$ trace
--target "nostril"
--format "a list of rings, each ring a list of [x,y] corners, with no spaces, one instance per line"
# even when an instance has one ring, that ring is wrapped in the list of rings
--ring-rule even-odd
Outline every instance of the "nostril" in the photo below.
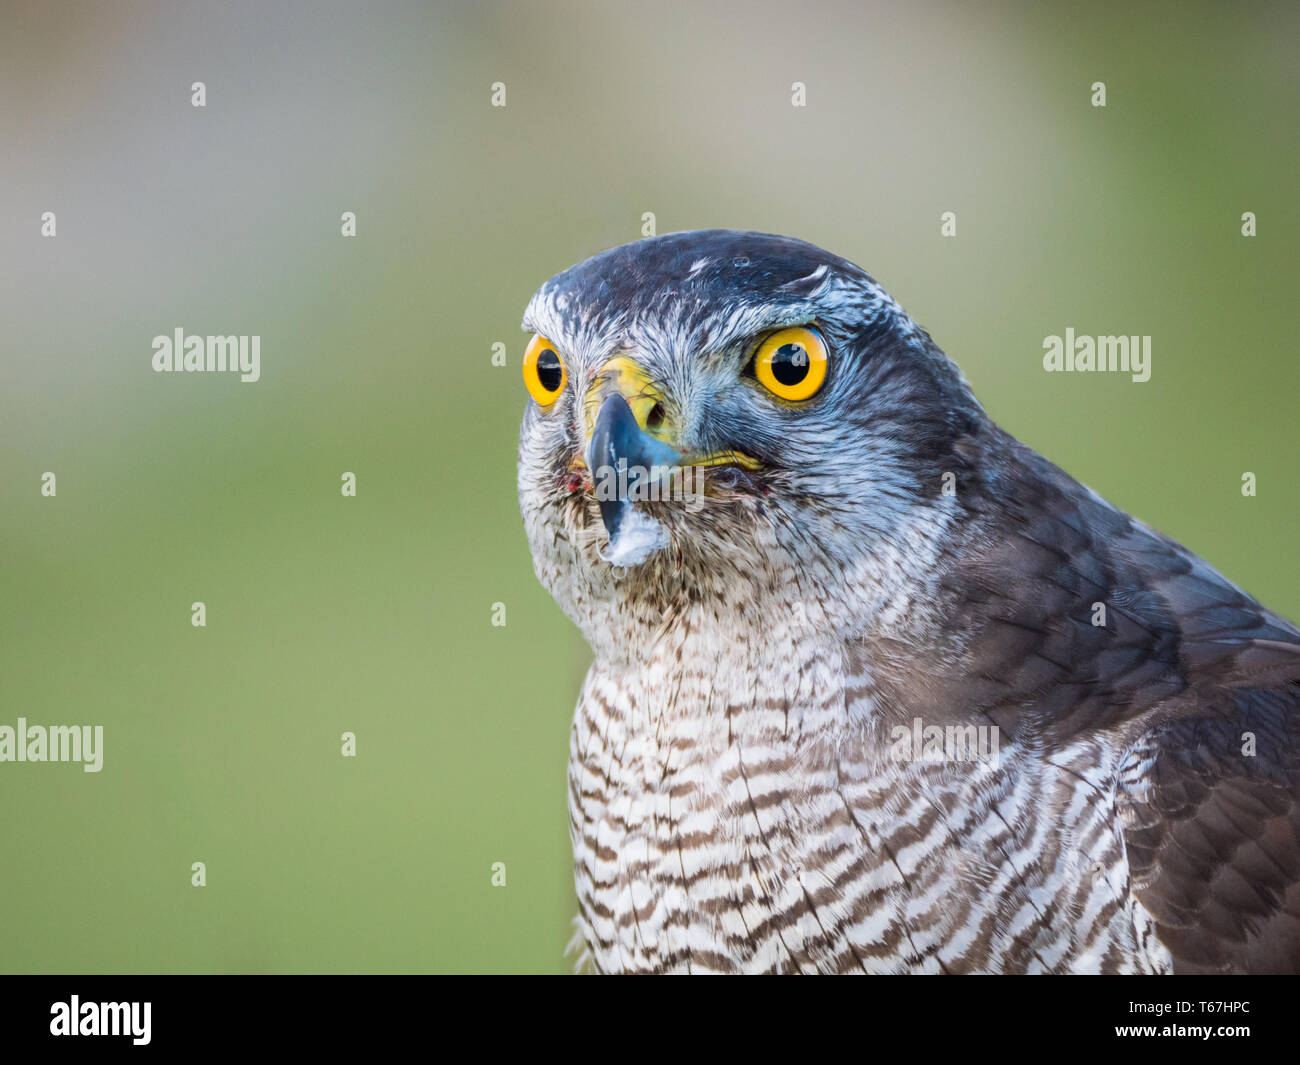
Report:
[[[648,413],[646,420],[646,428],[651,431],[657,431],[662,428],[666,418],[666,413],[661,403],[655,403]]]

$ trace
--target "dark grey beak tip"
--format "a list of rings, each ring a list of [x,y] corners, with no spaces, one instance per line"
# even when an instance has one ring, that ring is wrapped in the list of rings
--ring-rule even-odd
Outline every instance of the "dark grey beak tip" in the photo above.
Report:
[[[682,457],[672,447],[642,431],[627,400],[616,392],[606,397],[599,410],[586,456],[593,483],[606,489],[603,493],[598,489],[597,498],[601,516],[611,543],[615,541],[626,514],[634,504],[621,490],[620,462],[625,475],[636,469],[649,470],[675,465]],[[610,484],[620,486],[613,492],[607,491]]]
[[[588,450],[587,461],[594,483],[600,483],[602,470],[607,469],[615,471],[613,483],[617,486],[617,471],[620,458],[625,458],[631,466],[630,454],[636,449],[637,439],[642,433],[624,396],[614,394],[605,399],[599,411]],[[633,505],[629,500],[620,496],[617,491],[612,495],[598,494],[598,504],[603,524],[611,542],[615,542],[625,511]]]

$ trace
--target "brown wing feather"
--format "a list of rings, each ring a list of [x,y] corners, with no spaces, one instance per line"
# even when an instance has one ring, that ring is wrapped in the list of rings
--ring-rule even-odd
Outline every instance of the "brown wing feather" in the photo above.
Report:
[[[1300,630],[1266,609],[1184,548],[1113,508],[1039,456],[1004,436],[992,441],[1010,461],[984,466],[1001,472],[977,485],[967,498],[972,539],[941,589],[962,651],[921,685],[913,681],[907,702],[933,713],[981,714],[1012,736],[1030,738],[1046,755],[1083,736],[1097,737],[1126,755],[1114,784],[1134,890],[1179,971],[1300,971]],[[1106,624],[1093,625],[1094,603],[1106,604]],[[1248,734],[1254,735],[1254,755],[1243,755]]]
[[[1300,712],[1300,688],[1290,687],[1206,693],[1205,716],[1178,717],[1153,730],[1134,747],[1120,776],[1119,805],[1133,890],[1155,923],[1156,936],[1171,953],[1176,972],[1300,972]]]

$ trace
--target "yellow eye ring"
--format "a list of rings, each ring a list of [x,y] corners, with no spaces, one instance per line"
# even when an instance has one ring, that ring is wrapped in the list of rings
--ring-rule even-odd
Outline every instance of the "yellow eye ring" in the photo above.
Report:
[[[530,395],[540,406],[549,407],[558,399],[567,381],[567,370],[554,345],[546,338],[538,334],[529,342],[523,358],[522,371],[525,385]]]
[[[793,402],[809,399],[818,392],[825,380],[828,362],[827,346],[819,331],[812,327],[793,327],[778,330],[764,339],[754,356],[753,365],[754,376],[771,393],[781,399]]]

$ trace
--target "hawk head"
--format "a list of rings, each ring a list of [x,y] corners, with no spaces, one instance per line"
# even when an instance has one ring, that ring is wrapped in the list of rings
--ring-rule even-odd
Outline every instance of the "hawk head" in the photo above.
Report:
[[[800,240],[749,232],[712,230],[649,238],[598,254],[545,282],[527,306],[522,326],[533,334],[522,368],[530,400],[522,423],[517,488],[538,576],[599,652],[628,641],[637,627],[658,626],[667,612],[689,608],[757,626],[779,610],[817,627],[858,631],[865,616],[896,608],[915,577],[940,556],[957,504],[944,475],[959,481],[972,462],[972,440],[988,422],[957,368],[872,278],[856,265]]]

